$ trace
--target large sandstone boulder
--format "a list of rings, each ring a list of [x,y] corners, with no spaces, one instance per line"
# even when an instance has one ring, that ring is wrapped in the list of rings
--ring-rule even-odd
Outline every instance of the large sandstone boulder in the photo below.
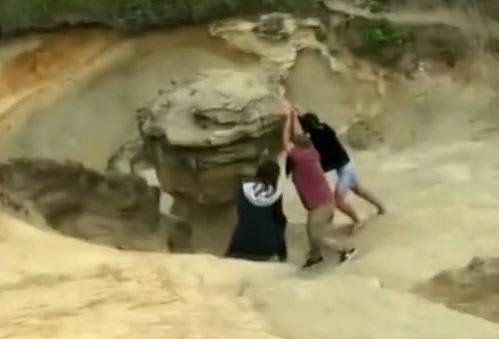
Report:
[[[279,79],[271,75],[258,72],[244,72],[227,69],[207,71],[158,95],[149,105],[138,110],[139,127],[144,143],[131,148],[140,150],[144,158],[154,166],[163,192],[172,196],[174,200],[170,212],[185,222],[173,227],[169,240],[170,250],[180,249],[184,251],[194,246],[196,250],[219,254],[224,250],[230,233],[229,225],[233,224],[233,203],[242,178],[254,174],[258,161],[264,151],[272,155],[280,151],[280,138],[282,117],[280,97],[281,91]],[[124,157],[138,159],[142,156]]]
[[[227,203],[234,200],[236,188],[243,177],[253,174],[258,160],[264,150],[274,153],[279,150],[279,136],[282,117],[279,95],[280,91],[279,82],[266,74],[225,70],[212,70],[199,75],[194,81],[161,94],[148,106],[139,110],[139,114],[143,116],[143,131],[146,147],[152,154],[162,189],[176,198],[180,197],[194,203],[207,204]]]

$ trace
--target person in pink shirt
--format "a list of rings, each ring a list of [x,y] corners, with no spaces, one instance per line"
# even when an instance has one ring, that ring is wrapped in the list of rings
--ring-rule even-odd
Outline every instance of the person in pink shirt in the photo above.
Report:
[[[303,205],[308,212],[307,219],[307,233],[309,241],[310,250],[306,261],[302,268],[310,267],[323,261],[324,259],[322,251],[322,247],[331,247],[338,251],[341,263],[351,259],[356,253],[356,249],[342,246],[335,240],[331,239],[326,239],[324,233],[332,223],[334,216],[334,195],[326,178],[322,170],[319,154],[313,146],[312,142],[302,131],[298,118],[297,111],[289,104],[285,103],[286,117],[283,132],[283,146],[291,161],[291,170],[292,180],[301,201]]]

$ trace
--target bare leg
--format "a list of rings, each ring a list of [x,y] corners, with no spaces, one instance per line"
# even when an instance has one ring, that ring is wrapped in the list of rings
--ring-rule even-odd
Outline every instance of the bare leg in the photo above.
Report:
[[[353,188],[352,186],[352,191],[358,196],[367,201],[373,205],[377,208],[379,214],[381,215],[386,213],[385,207],[383,205],[372,193],[361,185],[360,184],[356,184]]]
[[[348,248],[344,246],[337,240],[326,236],[327,229],[332,223],[334,216],[334,206],[329,205],[325,205],[316,209],[309,211],[307,221],[307,233],[309,238],[310,250],[307,261],[302,267],[305,268],[315,265],[323,261],[322,248],[329,248],[338,251],[340,258],[340,262],[344,262],[353,256],[356,252],[355,248]]]
[[[309,249],[308,258],[314,261],[322,258],[322,252],[320,244],[321,236],[321,231],[322,224],[316,221],[316,219],[322,220],[322,210],[316,209],[317,210],[312,210],[308,212],[307,218],[307,222],[306,227],[309,244]]]
[[[345,214],[353,221],[354,225],[358,224],[360,223],[360,219],[351,204],[346,201],[346,194],[337,192],[335,194],[335,198],[336,206],[339,210]]]

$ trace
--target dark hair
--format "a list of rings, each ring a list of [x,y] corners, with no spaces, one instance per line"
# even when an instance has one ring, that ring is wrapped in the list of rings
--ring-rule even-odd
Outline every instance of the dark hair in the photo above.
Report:
[[[289,177],[293,170],[293,163],[290,157],[288,156],[286,157],[285,168],[285,173],[286,177]]]
[[[321,122],[316,114],[312,112],[308,112],[299,117],[301,118],[300,120],[304,131],[309,131],[312,129],[320,127]]]
[[[256,172],[256,178],[266,186],[270,186],[277,187],[277,183],[279,178],[280,170],[279,164],[275,161],[271,159],[264,159],[259,165]]]

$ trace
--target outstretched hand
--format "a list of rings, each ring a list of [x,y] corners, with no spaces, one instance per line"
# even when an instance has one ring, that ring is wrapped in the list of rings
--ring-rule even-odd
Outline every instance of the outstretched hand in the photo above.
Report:
[[[300,111],[297,105],[292,105],[293,114],[296,116],[299,116],[300,115]]]
[[[291,104],[284,98],[282,98],[281,103],[283,112],[285,116],[285,121],[284,121],[282,137],[283,139],[283,146],[286,151],[286,152],[290,152],[293,146],[290,140],[291,140],[292,131],[293,127],[293,117],[292,113],[293,109]]]
[[[287,99],[283,98],[281,100],[281,105],[283,114],[287,116],[291,115],[292,113],[293,107],[289,101]]]

